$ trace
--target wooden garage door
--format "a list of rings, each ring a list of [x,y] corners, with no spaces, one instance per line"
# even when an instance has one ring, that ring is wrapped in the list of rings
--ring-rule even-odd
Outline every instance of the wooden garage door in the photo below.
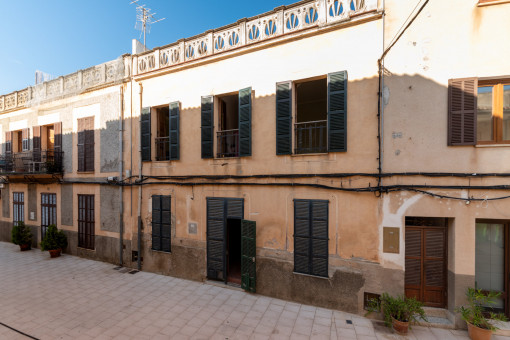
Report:
[[[439,227],[427,226],[406,226],[405,235],[405,293],[407,297],[416,297],[416,299],[423,302],[426,306],[443,308],[446,307],[447,287],[446,283],[447,247],[447,228],[444,226]]]

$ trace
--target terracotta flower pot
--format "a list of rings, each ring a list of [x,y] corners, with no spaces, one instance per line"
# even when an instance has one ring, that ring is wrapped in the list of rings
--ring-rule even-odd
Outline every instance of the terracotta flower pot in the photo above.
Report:
[[[61,254],[61,249],[55,249],[53,250],[49,250],[50,256],[52,258],[59,257]]]
[[[407,335],[408,333],[409,326],[409,322],[403,322],[392,318],[392,323],[393,329],[397,334],[402,335]]]
[[[24,251],[29,250],[31,249],[31,245],[29,244],[20,244],[19,247],[20,247],[20,251]]]
[[[492,335],[492,331],[487,329],[480,328],[469,323],[467,323],[468,327],[468,332],[470,339],[475,340],[490,340]]]

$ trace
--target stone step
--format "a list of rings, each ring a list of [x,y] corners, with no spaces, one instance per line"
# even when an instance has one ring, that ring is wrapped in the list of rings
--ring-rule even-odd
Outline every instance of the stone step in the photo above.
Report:
[[[491,322],[497,327],[500,328],[492,333],[494,334],[504,336],[510,336],[510,322],[495,321]]]
[[[427,322],[424,320],[418,320],[417,324],[421,326],[428,327],[432,327],[446,329],[455,329],[455,325],[447,318],[432,316],[428,316],[427,314]]]
[[[449,313],[447,309],[441,308],[427,307],[423,307],[424,310],[426,315],[432,317],[446,318],[447,320],[449,317]]]

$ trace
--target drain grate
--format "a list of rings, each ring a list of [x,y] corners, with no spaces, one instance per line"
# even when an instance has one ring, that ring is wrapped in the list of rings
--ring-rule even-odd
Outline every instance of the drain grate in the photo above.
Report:
[[[120,266],[117,266],[117,267],[112,268],[115,270],[119,270],[123,267]]]
[[[352,320],[346,320],[346,323],[349,324],[353,324]]]
[[[135,274],[139,272],[138,270],[125,267],[119,266],[115,267],[112,269],[119,271],[117,272],[124,273]]]
[[[135,274],[139,272],[138,270],[133,270],[129,271],[129,274]]]

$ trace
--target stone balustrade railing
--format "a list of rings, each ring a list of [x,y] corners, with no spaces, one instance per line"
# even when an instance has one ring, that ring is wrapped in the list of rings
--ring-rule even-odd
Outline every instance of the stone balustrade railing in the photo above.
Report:
[[[57,98],[61,96],[80,93],[88,89],[96,86],[110,84],[122,79],[128,75],[128,68],[124,67],[125,62],[123,57],[119,59],[98,65],[39,84],[5,95],[0,95],[0,113],[14,109],[26,107],[40,102],[49,99]]]
[[[179,64],[212,55],[221,53],[241,47],[257,43],[276,37],[314,27],[318,27],[341,22],[349,21],[354,16],[377,10],[378,6],[378,0],[315,0],[313,1],[302,1],[290,6],[283,6],[265,14],[253,18],[241,20],[234,24],[206,32],[198,36],[187,39],[183,39],[175,43],[134,56],[133,75],[142,74],[162,68]]]

